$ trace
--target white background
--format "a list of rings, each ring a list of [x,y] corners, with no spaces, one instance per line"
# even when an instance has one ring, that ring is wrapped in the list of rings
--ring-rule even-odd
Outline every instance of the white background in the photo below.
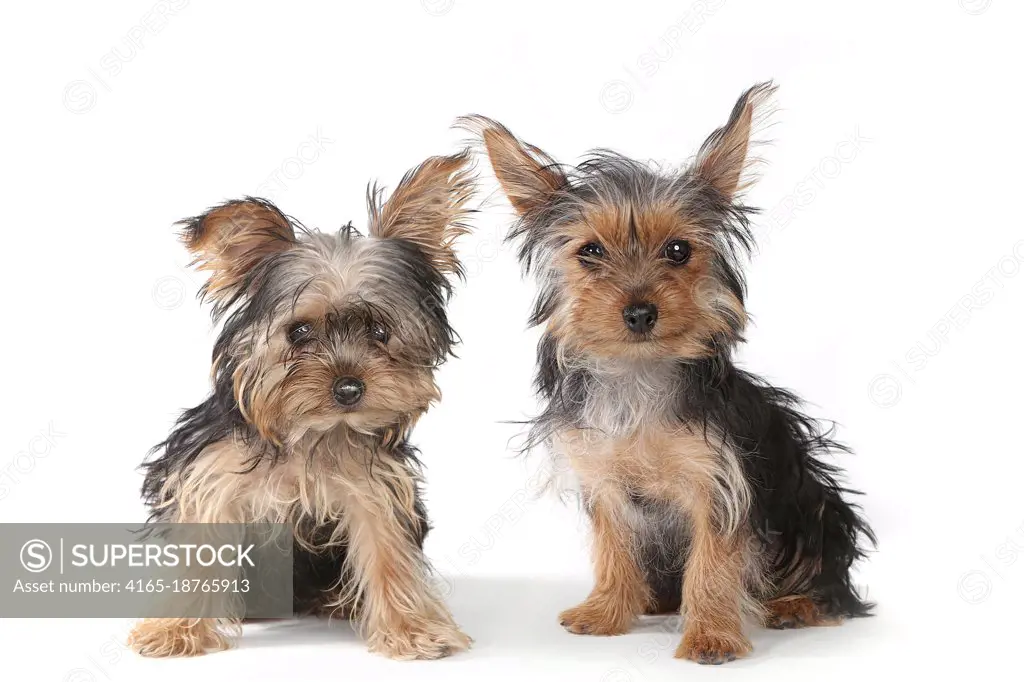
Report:
[[[757,222],[762,245],[749,270],[752,326],[742,364],[807,397],[814,413],[835,419],[857,454],[843,461],[882,543],[856,577],[879,604],[877,617],[836,628],[753,634],[754,654],[721,670],[672,659],[678,636],[655,618],[622,638],[590,639],[563,633],[555,614],[583,598],[590,584],[585,525],[575,507],[530,496],[528,479],[539,460],[516,459],[508,442],[535,407],[530,385],[537,331],[524,329],[533,290],[501,240],[511,213],[498,195],[460,248],[470,273],[451,310],[465,344],[439,375],[445,398],[414,434],[427,463],[431,559],[451,580],[454,616],[477,641],[472,651],[441,662],[397,663],[367,653],[344,623],[305,622],[250,629],[239,649],[193,660],[146,661],[121,648],[127,621],[1,621],[3,679],[84,682],[199,679],[546,679],[626,682],[717,675],[738,679],[863,679],[864,673],[1019,675],[1024,538],[1019,437],[1024,240],[1019,210],[1021,7],[1011,0],[757,2],[753,0],[589,3],[413,1],[309,4],[142,2],[19,4],[0,23],[4,92],[2,142],[3,429],[0,433],[0,522],[141,520],[138,462],[168,431],[177,413],[205,397],[213,331],[171,223],[230,197],[262,193],[311,226],[365,225],[364,185],[374,178],[390,185],[425,156],[453,151],[463,135],[448,128],[458,114],[488,114],[566,162],[599,145],[659,161],[684,162],[750,84],[772,77],[780,86],[764,176],[751,198],[766,211]],[[493,177],[482,163],[483,185],[493,191]]]

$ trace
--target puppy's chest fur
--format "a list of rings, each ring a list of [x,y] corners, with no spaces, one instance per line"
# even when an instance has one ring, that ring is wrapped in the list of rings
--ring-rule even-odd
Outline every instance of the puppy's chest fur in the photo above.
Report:
[[[308,443],[301,443],[279,462],[262,461],[255,466],[250,465],[252,453],[238,438],[229,438],[210,446],[187,470],[169,478],[165,484],[163,497],[176,503],[179,520],[198,522],[232,521],[239,522],[259,520],[296,523],[304,518],[322,524],[341,519],[354,497],[377,499],[379,505],[389,506],[398,505],[410,513],[414,510],[416,475],[406,462],[353,445],[344,438],[327,436]]]
[[[575,426],[560,430],[555,437],[556,449],[567,456],[582,485],[590,491],[611,484],[637,494],[654,497],[678,497],[686,486],[686,473],[706,457],[706,447],[701,447],[691,431],[676,418],[673,410],[677,377],[670,363],[609,360],[590,360],[587,365],[571,370],[580,373],[581,393],[570,421]]]
[[[712,513],[726,526],[735,527],[743,516],[749,499],[746,481],[735,453],[717,433],[705,431],[701,426],[687,423],[678,416],[680,379],[677,366],[670,362],[592,361],[589,367],[574,370],[585,372],[571,418],[553,436],[554,455],[567,459],[581,486],[590,495],[604,495],[621,500],[642,498],[658,502],[674,502],[690,513]]]
[[[718,454],[698,435],[681,425],[673,432],[661,427],[642,426],[636,431],[624,437],[608,437],[593,430],[568,429],[558,433],[555,438],[555,452],[567,458],[582,487],[591,494],[605,494],[618,498],[645,498],[650,500],[681,502],[688,508],[708,501],[718,471],[721,467]]]
[[[596,430],[610,439],[628,438],[643,428],[648,431],[670,428],[677,420],[674,411],[678,381],[678,372],[672,363],[659,361],[591,360],[588,364],[576,370],[582,373],[583,394],[577,419],[584,428]]]

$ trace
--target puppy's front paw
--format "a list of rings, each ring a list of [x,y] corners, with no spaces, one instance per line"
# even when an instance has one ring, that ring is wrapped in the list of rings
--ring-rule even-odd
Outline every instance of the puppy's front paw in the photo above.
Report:
[[[675,658],[685,658],[701,664],[717,665],[734,660],[745,655],[751,651],[751,643],[739,632],[717,632],[701,626],[695,626],[686,629],[681,643],[675,653]]]
[[[568,631],[575,634],[584,634],[608,636],[624,634],[628,632],[633,620],[633,614],[621,604],[614,603],[609,599],[589,598],[578,606],[565,610],[559,616],[559,622]]]
[[[453,623],[434,620],[418,620],[411,622],[405,622],[371,632],[367,640],[370,651],[382,654],[390,658],[400,660],[431,660],[445,657],[457,651],[467,650],[473,641]]]
[[[148,657],[189,657],[230,648],[230,640],[208,619],[169,619],[147,619],[136,624],[128,638],[128,645],[138,654]]]

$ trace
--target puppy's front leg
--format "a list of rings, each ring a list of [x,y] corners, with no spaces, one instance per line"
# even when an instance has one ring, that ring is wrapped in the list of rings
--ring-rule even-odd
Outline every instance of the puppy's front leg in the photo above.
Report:
[[[469,647],[471,639],[460,631],[445,605],[435,593],[428,580],[428,565],[415,536],[419,520],[414,503],[414,482],[410,475],[400,473],[396,478],[365,480],[347,501],[346,513],[349,544],[349,560],[356,582],[356,613],[370,649],[396,659],[436,659]]]
[[[559,619],[564,628],[575,634],[614,635],[627,633],[635,617],[645,612],[651,599],[646,581],[634,558],[632,531],[623,515],[628,502],[623,491],[602,487],[601,491],[588,494],[588,510],[591,516],[594,538],[593,555],[595,584],[590,594],[584,602],[561,613]]]
[[[744,655],[752,649],[742,630],[742,612],[745,599],[744,572],[746,559],[743,542],[739,533],[726,534],[719,529],[710,517],[710,504],[694,510],[692,546],[687,560],[683,583],[683,611],[685,618],[685,627],[682,641],[675,653],[676,658],[686,658],[704,664],[720,664]]]
[[[232,442],[224,441],[208,448],[187,475],[178,473],[165,485],[164,512],[159,521],[166,523],[196,525],[172,526],[168,544],[201,543],[221,544],[227,532],[231,540],[242,539],[226,529],[219,530],[206,524],[239,524],[245,519],[243,508],[245,478],[229,472],[237,471],[245,456]],[[142,619],[135,624],[128,639],[129,646],[140,655],[149,657],[194,656],[230,648],[234,639],[241,634],[241,620],[236,617],[158,617]],[[216,613],[225,614],[232,611],[230,600],[219,602],[224,594],[197,592],[170,595],[166,608],[171,612]],[[189,569],[182,574],[182,578],[214,579],[238,577],[236,571],[226,573],[215,566],[206,568],[200,566]]]

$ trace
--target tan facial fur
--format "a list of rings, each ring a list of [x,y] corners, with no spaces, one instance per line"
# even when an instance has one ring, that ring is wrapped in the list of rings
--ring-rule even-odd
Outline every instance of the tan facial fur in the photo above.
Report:
[[[712,251],[703,230],[681,217],[680,208],[668,205],[628,206],[608,205],[594,208],[583,215],[580,222],[565,230],[569,240],[556,256],[555,266],[563,276],[564,302],[552,316],[547,328],[554,336],[578,346],[583,351],[602,357],[659,358],[670,357],[702,357],[712,352],[708,342],[716,335],[729,333],[730,328],[721,313],[724,309],[745,323],[746,316],[741,302],[712,276],[710,259]],[[625,306],[643,302],[657,305],[658,322],[650,338],[642,340],[633,339],[622,321]],[[687,240],[692,246],[692,256],[684,266],[672,265],[661,254],[671,240]],[[580,262],[578,253],[587,243],[600,243],[607,253],[601,262],[588,266]]]
[[[243,358],[234,371],[235,396],[241,411],[267,441],[279,444],[302,437],[307,431],[323,432],[342,424],[363,433],[397,422],[410,426],[441,395],[434,381],[432,368],[406,359],[410,350],[412,321],[397,326],[393,320],[384,321],[395,329],[385,344],[374,341],[364,330],[354,329],[341,340],[328,334],[328,321],[367,300],[361,287],[372,271],[374,240],[366,239],[342,260],[329,260],[331,254],[319,253],[309,255],[307,282],[300,295],[271,322],[269,331],[260,330],[238,341],[244,346],[228,350]],[[367,390],[358,410],[342,410],[333,400],[330,387],[339,376],[352,376],[364,382]],[[310,343],[296,349],[286,337],[290,326],[308,322],[313,328]]]

